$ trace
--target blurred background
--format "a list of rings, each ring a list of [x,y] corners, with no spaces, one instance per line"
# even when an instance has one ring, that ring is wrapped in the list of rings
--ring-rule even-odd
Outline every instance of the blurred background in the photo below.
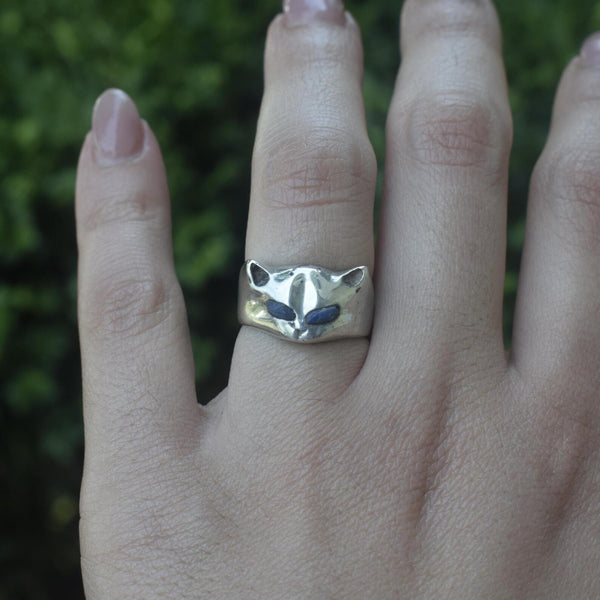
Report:
[[[187,303],[195,356],[198,397],[204,404],[226,384],[230,356],[238,327],[235,320],[237,272],[241,264],[250,180],[250,159],[262,87],[262,51],[267,24],[280,7],[278,0],[77,0],[1,0],[0,11],[0,448],[0,600],[82,599],[78,543],[78,496],[83,454],[80,369],[76,320],[76,253],[73,195],[77,157],[96,97],[107,87],[121,87],[131,95],[161,142],[168,172],[172,199],[175,262]],[[512,155],[505,302],[505,336],[509,346],[529,176],[546,137],[554,91],[562,70],[587,35],[600,28],[600,0],[499,0],[497,4],[504,31],[506,60],[515,127],[514,151]],[[381,167],[383,160],[385,117],[399,60],[397,41],[399,0],[346,1],[362,28],[365,48],[364,90],[370,135]]]

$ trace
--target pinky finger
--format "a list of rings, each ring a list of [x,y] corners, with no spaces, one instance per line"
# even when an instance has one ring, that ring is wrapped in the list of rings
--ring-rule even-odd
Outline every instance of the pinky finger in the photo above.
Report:
[[[600,359],[600,329],[598,315],[600,300],[600,124],[600,37],[597,33],[584,45],[581,55],[572,61],[562,79],[556,99],[550,136],[533,175],[527,221],[527,227],[513,338],[513,363],[519,373],[537,388],[551,385],[556,395],[566,398],[596,398],[600,382],[598,363]]]

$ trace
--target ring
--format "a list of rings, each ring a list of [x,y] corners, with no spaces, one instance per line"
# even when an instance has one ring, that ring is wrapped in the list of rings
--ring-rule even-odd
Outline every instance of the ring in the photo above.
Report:
[[[268,268],[253,260],[247,260],[241,269],[239,284],[238,317],[241,324],[257,327],[290,341],[304,343],[314,343],[340,338],[369,336],[372,324],[374,301],[373,285],[367,267],[360,266],[344,271],[333,271],[319,266],[305,265],[275,268]]]

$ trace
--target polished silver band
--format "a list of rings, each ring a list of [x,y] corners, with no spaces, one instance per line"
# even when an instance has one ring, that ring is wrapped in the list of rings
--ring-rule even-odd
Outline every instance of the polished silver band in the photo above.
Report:
[[[239,284],[238,317],[241,324],[253,326],[293,342],[306,343],[315,343],[339,338],[364,337],[369,335],[372,323],[374,300],[373,286],[367,267],[359,266],[343,271],[333,271],[322,267],[310,265],[271,268],[248,259],[241,269]]]

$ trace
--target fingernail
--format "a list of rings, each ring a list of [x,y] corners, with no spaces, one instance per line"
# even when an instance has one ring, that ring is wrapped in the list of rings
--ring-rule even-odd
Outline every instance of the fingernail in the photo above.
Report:
[[[95,137],[98,162],[104,165],[117,163],[128,159],[142,152],[144,134],[142,125],[137,108],[129,96],[121,90],[112,88],[103,92],[95,103],[92,120],[92,127]]]
[[[342,0],[284,0],[283,5],[283,10],[285,15],[286,23],[289,27],[294,27],[309,24],[316,21],[321,21],[338,24],[345,24],[345,19],[344,6]]]
[[[581,48],[580,55],[581,61],[584,66],[596,67],[600,66],[600,31],[588,37]]]

